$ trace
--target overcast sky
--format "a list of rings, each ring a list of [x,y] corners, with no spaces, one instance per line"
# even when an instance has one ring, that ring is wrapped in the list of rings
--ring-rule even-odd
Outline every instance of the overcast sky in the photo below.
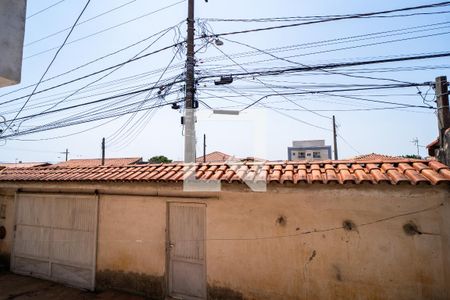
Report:
[[[215,86],[213,77],[198,81],[197,97],[201,101],[197,125],[197,154],[202,154],[203,133],[207,135],[207,152],[220,151],[240,157],[255,156],[274,160],[287,159],[287,148],[295,140],[322,139],[332,145],[331,118],[334,114],[339,125],[338,144],[340,159],[374,152],[394,155],[415,154],[417,150],[411,141],[417,137],[421,145],[426,145],[437,137],[437,121],[434,109],[403,107],[395,103],[422,106],[433,105],[434,91],[428,87],[366,90],[361,91],[324,93],[322,91],[373,85],[398,84],[394,80],[411,83],[431,82],[438,76],[447,74],[450,63],[449,58],[441,58],[342,68],[266,76],[237,76],[231,85]],[[174,160],[183,160],[182,107],[176,111],[167,104],[183,99],[182,84],[171,84],[183,78],[184,49],[173,47],[125,65],[108,75],[108,71],[34,95],[18,117],[25,117],[150,87],[163,86],[159,92],[137,94],[134,98],[119,98],[16,121],[12,128],[24,131],[41,126],[71,124],[126,111],[136,113],[0,140],[0,162],[41,161],[56,162],[64,159],[62,152],[69,148],[69,158],[99,158],[102,136],[107,138],[106,157],[150,157],[156,155],[164,155]],[[224,44],[218,47],[213,39],[196,39],[197,76],[221,75],[293,67],[368,60],[449,51],[450,16],[448,6],[396,14],[441,12],[400,17],[352,19],[219,37]],[[137,0],[92,0],[44,80],[71,70],[71,72],[40,84],[38,91],[58,85],[182,41],[186,34],[187,1]],[[214,34],[303,22],[229,21],[235,19],[322,16],[371,12],[434,3],[434,1],[348,1],[305,1],[283,0],[274,1],[198,0],[196,4],[197,34]],[[0,114],[10,121],[26,101],[26,97],[4,104],[4,102],[28,95],[43,73],[86,3],[81,0],[28,0],[22,79],[21,84],[0,89]],[[214,115],[209,107],[239,110],[267,94],[316,91],[306,95],[270,96],[236,116]],[[394,79],[390,81],[350,77],[344,74]],[[167,105],[152,110],[144,109],[156,105]],[[427,150],[421,146],[420,153],[424,157]],[[94,63],[74,69],[98,58]],[[57,5],[37,14],[53,4]]]

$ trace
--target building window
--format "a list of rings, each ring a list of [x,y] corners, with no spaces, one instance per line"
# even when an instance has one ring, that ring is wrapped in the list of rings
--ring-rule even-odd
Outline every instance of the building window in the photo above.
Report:
[[[292,152],[292,155],[295,156],[296,154],[296,152]]]
[[[317,151],[313,152],[313,158],[321,158],[321,156],[320,152],[315,152]]]
[[[298,157],[301,158],[305,158],[305,152],[299,152]]]
[[[311,153],[307,153],[306,157],[307,155],[307,157],[311,157]]]

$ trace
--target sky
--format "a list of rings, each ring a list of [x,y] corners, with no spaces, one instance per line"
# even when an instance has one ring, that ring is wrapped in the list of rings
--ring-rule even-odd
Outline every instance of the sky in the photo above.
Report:
[[[287,149],[294,140],[324,139],[327,145],[333,145],[332,117],[337,120],[339,159],[373,152],[391,155],[417,154],[417,149],[412,140],[418,138],[420,155],[427,156],[424,146],[434,140],[438,135],[435,110],[424,106],[434,106],[434,91],[429,86],[338,92],[334,90],[383,85],[431,82],[438,76],[447,75],[450,62],[448,58],[429,59],[281,74],[236,76],[231,85],[214,85],[221,75],[266,71],[283,68],[352,62],[449,51],[450,8],[444,7],[398,13],[403,14],[441,12],[410,16],[352,19],[222,36],[220,33],[306,22],[298,17],[323,16],[373,12],[434,3],[434,1],[388,1],[326,0],[306,1],[283,0],[275,1],[198,0],[195,5],[196,23],[196,55],[197,97],[201,104],[197,112],[197,157],[202,155],[204,133],[206,137],[207,152],[218,151],[239,157],[253,156],[273,160],[287,160]],[[24,106],[25,102],[69,32],[86,3],[81,0],[28,0],[21,84],[0,89],[0,115],[11,121],[10,137],[0,139],[0,162],[34,161],[57,162],[65,159],[64,151],[69,150],[69,159],[98,158],[101,154],[101,139],[106,137],[106,157],[142,157],[146,159],[156,155],[164,155],[173,160],[183,160],[183,128],[181,124],[185,51],[184,46],[170,46],[183,41],[186,36],[187,1],[137,0],[91,0],[82,16],[33,96]],[[241,110],[264,96],[268,96],[237,115],[216,115],[212,109]],[[63,125],[68,126],[27,134],[22,133],[38,128],[47,129]],[[267,18],[297,17],[290,21],[267,20]],[[119,67],[114,67],[135,57],[139,59]],[[201,38],[202,35],[218,34],[218,38]],[[172,102],[180,103],[180,109],[172,109]],[[24,105],[18,119],[13,118]],[[416,105],[422,107],[406,107],[401,105]],[[147,88],[151,91],[136,92]]]

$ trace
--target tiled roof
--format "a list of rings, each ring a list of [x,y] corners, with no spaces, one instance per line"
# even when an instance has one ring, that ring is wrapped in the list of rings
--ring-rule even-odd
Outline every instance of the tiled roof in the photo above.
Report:
[[[352,160],[363,161],[361,160],[367,161],[367,160],[386,161],[397,161],[402,159],[402,157],[393,156],[381,154],[373,153],[369,153],[371,154],[366,154],[357,156],[352,158]]]
[[[439,145],[439,138],[436,139],[427,145],[426,148],[431,148],[435,147]]]
[[[55,167],[85,167],[100,166],[102,161],[101,159],[72,159],[67,161],[58,163],[53,165]],[[109,158],[105,159],[105,166],[121,166],[133,164],[137,163],[142,162],[142,158],[140,157],[133,157],[129,158]]]
[[[316,183],[358,184],[365,183],[377,184],[384,183],[395,185],[402,183],[413,184],[438,184],[450,182],[450,168],[436,161],[414,160],[405,159],[394,162],[387,162],[377,163],[373,161],[327,161],[315,162],[295,161],[256,163],[213,163],[188,165],[182,164],[151,164],[131,165],[118,167],[108,166],[86,167],[49,167],[22,169],[4,169],[0,171],[0,182],[23,181],[56,182],[64,181],[89,182],[180,182],[195,172],[196,176],[199,180],[219,180],[227,182],[260,181],[274,182],[283,184],[289,182],[294,184],[305,183],[309,184]]]
[[[205,155],[206,159],[206,162],[224,162],[232,158],[232,156],[218,151],[214,151]],[[203,156],[196,158],[196,162],[201,163],[205,160],[203,160],[204,156]]]
[[[0,163],[0,168],[28,168],[42,166],[47,166],[51,164],[44,162],[27,162],[25,163],[21,162],[19,163]]]
[[[428,151],[428,155],[433,157],[434,156],[436,155],[436,150],[439,149],[440,145],[439,138],[436,139],[426,146],[426,147]]]

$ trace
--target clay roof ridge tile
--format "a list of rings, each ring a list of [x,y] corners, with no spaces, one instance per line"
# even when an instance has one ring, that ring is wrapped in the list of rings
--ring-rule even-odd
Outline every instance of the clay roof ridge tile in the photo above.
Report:
[[[431,169],[431,167],[426,164],[422,162],[413,162],[412,164],[412,168],[413,166],[417,171],[422,172],[422,171],[427,169]]]
[[[422,169],[420,172],[420,174],[426,178],[434,185],[441,184],[439,183],[446,182],[450,182],[450,178],[447,178],[442,175],[439,173],[431,169]]]
[[[406,169],[403,174],[410,179],[411,183],[415,185],[421,183],[425,183],[430,184],[431,182],[430,180],[421,174],[416,170],[413,168],[411,169]]]
[[[339,183],[339,179],[335,169],[333,168],[331,168],[326,169],[324,174],[323,174],[325,178],[325,183],[327,183],[327,184],[332,182],[337,183]]]
[[[406,182],[412,184],[412,182],[402,173],[396,168],[390,168],[386,170],[386,174],[390,179],[392,184],[397,185],[397,184],[406,183]]]
[[[366,173],[364,169],[361,168],[354,171],[354,175],[358,184],[365,183],[372,183],[374,182],[373,178]]]
[[[441,172],[439,171],[444,170],[446,169],[449,170],[450,168],[450,167],[438,161],[430,161],[428,164],[429,168],[430,167],[437,172]]]

